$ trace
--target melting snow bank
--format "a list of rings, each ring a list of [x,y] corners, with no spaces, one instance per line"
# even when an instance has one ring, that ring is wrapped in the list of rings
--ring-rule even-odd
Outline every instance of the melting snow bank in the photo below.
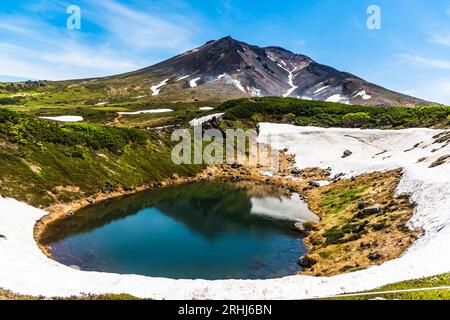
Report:
[[[197,77],[199,78],[196,78],[190,81],[190,87],[193,88],[198,86],[197,82],[202,79],[200,78],[202,77]]]
[[[160,84],[156,85],[155,85],[151,87],[152,95],[155,96],[159,95],[161,88],[166,85],[169,80],[170,79],[167,79],[163,80]]]
[[[224,280],[214,281],[192,280],[175,280],[140,276],[78,271],[60,264],[46,257],[37,246],[33,238],[33,226],[46,212],[11,199],[0,198],[0,233],[7,239],[0,239],[0,287],[24,294],[65,297],[82,293],[103,294],[109,293],[114,294],[128,293],[137,297],[159,299],[297,299],[327,296],[371,289],[390,283],[443,273],[450,271],[450,255],[446,254],[450,236],[450,168],[448,163],[432,169],[428,168],[433,161],[444,154],[450,154],[450,146],[431,152],[442,145],[432,144],[434,135],[441,131],[418,129],[395,131],[335,129],[303,128],[285,125],[261,124],[261,141],[267,141],[269,134],[274,134],[281,140],[272,143],[274,147],[282,148],[287,147],[297,156],[297,165],[301,167],[312,166],[331,167],[335,173],[344,172],[349,176],[361,173],[400,167],[405,167],[404,174],[398,192],[412,194],[412,200],[418,204],[411,222],[415,227],[423,227],[425,234],[400,258],[370,269],[328,278],[294,276],[278,279],[257,281],[247,280]],[[353,152],[352,156],[342,160],[342,153],[347,149]],[[417,163],[417,158],[428,157],[425,161]],[[412,148],[419,142],[419,147]]]
[[[218,113],[209,115],[196,119],[195,119],[190,122],[190,126],[194,127],[197,126],[198,126],[213,119],[214,118],[219,118],[223,116],[225,114],[223,113]]]
[[[56,116],[54,117],[40,117],[40,119],[55,121],[62,122],[80,122],[84,121],[83,117],[79,116]]]
[[[150,110],[144,110],[132,112],[118,112],[119,115],[136,115],[150,113],[165,113],[172,112],[175,110],[169,109],[152,109]]]

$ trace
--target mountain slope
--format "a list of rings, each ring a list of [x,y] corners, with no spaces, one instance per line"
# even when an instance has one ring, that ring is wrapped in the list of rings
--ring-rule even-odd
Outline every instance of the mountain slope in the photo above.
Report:
[[[430,102],[394,92],[368,82],[349,73],[339,71],[331,67],[319,64],[307,56],[296,54],[279,47],[270,47],[262,48],[248,44],[227,37],[216,41],[211,41],[200,47],[150,67],[134,72],[110,78],[118,78],[129,81],[135,77],[150,80],[149,87],[152,96],[164,99],[190,97],[202,100],[209,98],[215,100],[225,100],[232,98],[254,96],[278,96],[299,98],[304,99],[367,105],[402,105],[407,106],[436,104]]]

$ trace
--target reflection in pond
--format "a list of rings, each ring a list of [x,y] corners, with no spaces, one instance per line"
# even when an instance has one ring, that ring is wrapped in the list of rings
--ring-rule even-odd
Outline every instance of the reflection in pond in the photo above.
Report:
[[[54,259],[67,265],[75,265],[83,270],[190,279],[265,279],[291,275],[300,271],[296,261],[306,250],[299,236],[293,229],[293,221],[314,221],[318,218],[312,214],[296,195],[287,195],[268,187],[259,186],[251,187],[219,182],[204,182],[178,186],[151,191],[120,199],[108,201],[86,209],[74,216],[57,222],[49,227],[41,239],[44,244],[50,245]]]

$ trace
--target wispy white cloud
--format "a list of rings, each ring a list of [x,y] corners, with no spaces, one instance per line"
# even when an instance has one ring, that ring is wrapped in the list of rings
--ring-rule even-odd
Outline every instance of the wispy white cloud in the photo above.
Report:
[[[11,78],[56,80],[104,76],[130,71],[159,62],[158,54],[173,55],[193,47],[192,36],[195,31],[194,21],[188,21],[184,18],[178,19],[178,23],[131,8],[112,0],[81,2],[83,21],[96,25],[101,32],[90,33],[86,30],[76,31],[67,30],[64,23],[57,25],[47,22],[45,10],[55,10],[55,1],[49,0],[36,1],[27,11],[14,14],[0,14],[0,81]],[[64,3],[59,1],[59,10],[64,11]],[[178,18],[174,13],[171,18]],[[50,15],[56,12],[50,11]]]
[[[429,40],[430,42],[450,47],[450,34],[446,35],[442,35],[434,33],[435,34],[431,34],[431,36]]]
[[[181,17],[174,15],[178,21],[170,21],[145,12],[141,9],[140,11],[111,0],[97,1],[94,6],[89,6],[90,10],[86,10],[86,17],[106,31],[109,38],[120,41],[122,45],[136,49],[146,49],[157,48],[177,50],[189,50],[192,46],[192,39],[195,26],[193,22],[189,23]]]
[[[445,60],[429,58],[420,55],[402,54],[398,56],[400,57],[399,58],[407,62],[415,64],[420,66],[427,67],[449,70],[450,70],[450,60]]]
[[[107,75],[117,72],[124,72],[137,67],[135,63],[119,56],[116,52],[107,49],[99,50],[99,46],[92,46],[85,44],[78,38],[64,29],[58,29],[41,21],[32,19],[18,15],[13,16],[0,16],[0,34],[3,35],[0,45],[0,68],[2,76],[23,78],[59,80],[69,78],[74,78]]]

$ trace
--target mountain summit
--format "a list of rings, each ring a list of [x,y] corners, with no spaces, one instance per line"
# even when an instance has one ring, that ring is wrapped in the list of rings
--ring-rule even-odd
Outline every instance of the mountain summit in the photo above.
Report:
[[[226,37],[215,41],[210,41],[199,47],[147,68],[134,72],[119,76],[123,79],[139,77],[143,83],[148,83],[153,96],[166,100],[183,100],[190,99],[205,100],[209,99],[218,101],[241,97],[283,96],[302,99],[368,105],[412,106],[435,104],[426,101],[388,90],[384,88],[368,82],[347,72],[342,72],[328,66],[320,64],[308,57],[275,46],[263,48],[238,41],[230,37]]]

